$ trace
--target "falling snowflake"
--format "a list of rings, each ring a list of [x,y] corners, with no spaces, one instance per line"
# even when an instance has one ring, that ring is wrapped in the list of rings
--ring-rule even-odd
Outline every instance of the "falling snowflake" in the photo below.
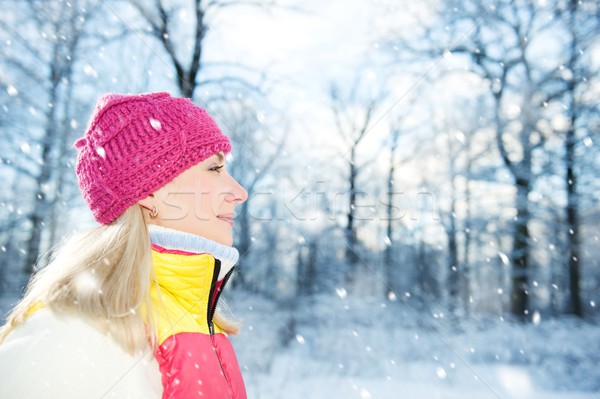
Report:
[[[106,152],[104,148],[100,146],[96,147],[96,152],[102,159],[106,159]]]
[[[447,375],[447,374],[444,368],[440,367],[438,367],[436,371],[436,374],[439,379],[446,379]]]
[[[157,131],[162,129],[162,125],[161,122],[153,118],[150,118],[149,121],[152,127]]]
[[[13,97],[18,95],[19,94],[18,91],[15,86],[11,85],[8,85],[6,89],[7,92],[9,96]]]
[[[389,237],[386,235],[384,238],[384,242],[387,247],[388,245],[388,247],[392,245],[392,243]]]

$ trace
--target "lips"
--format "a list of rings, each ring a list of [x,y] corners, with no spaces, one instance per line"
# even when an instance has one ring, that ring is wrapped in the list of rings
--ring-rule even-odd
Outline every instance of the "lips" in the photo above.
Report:
[[[223,214],[221,215],[217,215],[217,218],[228,223],[231,226],[235,225],[234,224],[233,220],[234,214]]]

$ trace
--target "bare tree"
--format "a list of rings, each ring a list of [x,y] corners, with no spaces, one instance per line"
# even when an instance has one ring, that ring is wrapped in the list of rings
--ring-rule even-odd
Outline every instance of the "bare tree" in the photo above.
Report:
[[[449,208],[443,223],[446,231],[448,251],[447,284],[448,288],[450,311],[453,316],[456,312],[456,308],[458,304],[461,288],[460,286],[462,269],[459,260],[458,227],[458,221],[457,208],[458,196],[457,179],[459,176],[459,154],[462,149],[458,148],[461,144],[447,131],[445,143],[448,153],[447,163],[448,169],[448,176],[450,183],[450,189]]]
[[[396,217],[394,213],[395,206],[394,205],[395,200],[394,195],[396,191],[395,189],[394,182],[396,169],[398,144],[401,133],[400,126],[391,126],[391,132],[389,153],[389,161],[387,181],[386,226],[386,246],[384,256],[386,287],[386,297],[393,293],[393,278],[392,273],[394,262],[393,253],[394,221]]]
[[[172,63],[176,73],[177,86],[184,97],[192,98],[197,85],[197,78],[202,66],[203,41],[208,28],[205,23],[205,15],[206,11],[202,4],[202,0],[194,0],[192,4],[194,17],[191,55],[178,53],[176,46],[176,41],[174,32],[177,25],[173,10],[168,10],[162,0],[153,1],[153,5],[137,0],[130,0],[133,5],[138,9],[141,15],[151,27],[151,33],[162,45]]]
[[[441,221],[447,236],[448,255],[447,280],[449,299],[449,308],[452,314],[455,314],[462,302],[462,310],[468,315],[471,301],[471,260],[472,231],[475,226],[473,211],[473,198],[470,187],[475,183],[493,180],[488,167],[484,161],[490,150],[491,145],[480,132],[482,125],[482,114],[484,110],[481,99],[477,98],[473,100],[456,101],[460,106],[460,113],[453,112],[449,116],[444,128],[440,129],[445,136],[441,143],[442,148],[439,152],[444,154],[447,159],[447,178],[449,187],[448,204],[444,207],[440,204]],[[440,198],[445,197],[438,194]]]
[[[286,134],[277,134],[272,131],[269,124],[264,123],[262,114],[258,106],[248,100],[238,99],[214,106],[223,122],[223,127],[233,142],[233,159],[230,165],[230,172],[248,192],[248,200],[241,205],[236,220],[236,246],[240,254],[240,272],[234,284],[244,284],[244,270],[247,263],[248,256],[252,250],[253,244],[252,237],[263,224],[252,216],[250,209],[256,200],[261,200],[265,197],[256,195],[264,180],[278,163],[278,159],[286,143]],[[281,122],[271,121],[274,125]],[[282,128],[280,132],[285,132],[286,128]],[[268,207],[270,204],[262,204]]]
[[[589,68],[590,63],[587,54],[591,46],[598,37],[600,29],[600,8],[596,2],[583,2],[575,0],[571,0],[567,2],[557,2],[556,13],[563,22],[568,33],[568,41],[564,52],[566,58],[561,76],[564,80],[564,88],[562,93],[567,107],[568,128],[566,129],[564,142],[565,174],[565,185],[567,201],[566,207],[567,251],[567,259],[569,279],[570,305],[570,312],[580,317],[584,315],[581,297],[580,281],[581,281],[580,261],[582,257],[581,244],[580,197],[578,189],[578,176],[577,169],[579,161],[577,149],[580,145],[582,132],[588,131],[586,114],[593,99],[589,98],[590,82],[596,80],[599,75],[599,71],[594,71]],[[595,101],[599,100],[596,94]]]
[[[336,129],[344,144],[344,152],[341,156],[346,160],[348,191],[348,207],[346,213],[346,221],[345,232],[346,242],[345,257],[349,268],[346,274],[346,282],[350,284],[354,281],[356,268],[360,260],[358,253],[358,242],[356,222],[356,214],[359,192],[357,184],[364,165],[359,162],[359,148],[369,133],[375,113],[382,103],[385,96],[382,91],[366,98],[360,91],[360,79],[356,79],[349,93],[342,93],[340,88],[334,83],[330,86],[329,94],[332,112],[334,117]]]
[[[528,297],[530,272],[530,234],[529,225],[532,218],[529,196],[534,188],[535,178],[533,171],[535,153],[544,149],[545,138],[537,128],[537,124],[543,117],[543,86],[550,78],[536,63],[536,59],[530,53],[530,44],[534,38],[543,35],[552,25],[552,21],[548,22],[548,9],[541,9],[530,3],[502,1],[489,8],[478,1],[449,3],[451,12],[448,16],[450,25],[458,27],[468,23],[472,28],[449,50],[454,54],[466,55],[473,66],[471,72],[476,73],[487,82],[493,102],[494,127],[496,131],[495,143],[502,162],[513,178],[515,189],[515,205],[516,213],[513,223],[513,245],[510,253],[511,275],[511,290],[510,303],[511,311],[516,317],[524,319],[530,311]],[[518,110],[516,116],[508,109]]]
[[[32,227],[27,243],[25,262],[25,270],[30,273],[39,256],[42,244],[42,234],[50,220],[57,199],[50,190],[58,177],[56,164],[64,154],[64,141],[69,129],[68,121],[63,117],[70,106],[71,98],[69,86],[73,72],[73,65],[77,58],[79,43],[84,34],[83,27],[94,7],[91,2],[77,1],[67,4],[51,3],[31,0],[14,7],[15,19],[24,18],[34,30],[26,32],[20,28],[19,23],[12,25],[7,22],[1,22],[1,27],[23,51],[7,54],[3,62],[13,66],[24,79],[21,84],[28,84],[31,92],[36,93],[28,105],[43,115],[41,136],[37,139],[30,135],[29,141],[37,142],[40,157],[36,159],[37,170],[25,174],[33,177],[34,186],[33,209],[25,216]],[[28,40],[30,34],[39,34],[42,39]],[[46,76],[39,74],[41,64],[45,68]],[[23,171],[31,171],[29,166]]]
[[[401,179],[397,179],[396,175],[406,163],[418,157],[423,147],[423,138],[418,138],[422,131],[421,127],[425,125],[422,121],[415,121],[410,118],[418,105],[414,97],[407,101],[408,105],[400,112],[396,111],[389,128],[389,137],[384,143],[384,148],[382,152],[388,152],[389,154],[387,170],[385,211],[385,230],[386,234],[383,258],[384,263],[385,293],[386,297],[393,294],[397,284],[393,269],[401,264],[394,254],[398,244],[398,231],[403,219],[406,215],[406,211],[399,206],[399,196],[405,193],[398,188],[402,184]]]
[[[226,83],[233,83],[241,85],[244,89],[260,93],[264,77],[263,72],[251,71],[259,77],[259,82],[251,83],[242,78],[229,75],[220,77],[215,80],[206,77],[204,59],[205,41],[206,35],[210,28],[208,16],[230,7],[249,6],[263,9],[271,7],[283,7],[275,1],[266,4],[260,1],[194,0],[167,2],[163,0],[155,0],[151,3],[140,0],[129,0],[150,27],[150,34],[158,40],[167,54],[170,61],[175,71],[177,87],[183,97],[193,98],[196,90],[199,86],[211,83],[222,85]],[[186,8],[192,11],[193,19],[192,23],[180,20],[178,16],[178,11]],[[181,30],[181,26],[192,27],[191,35],[189,36]],[[247,71],[251,68],[229,63],[228,70],[233,66],[242,68]],[[183,44],[191,43],[190,47]],[[201,75],[205,76],[201,80]]]

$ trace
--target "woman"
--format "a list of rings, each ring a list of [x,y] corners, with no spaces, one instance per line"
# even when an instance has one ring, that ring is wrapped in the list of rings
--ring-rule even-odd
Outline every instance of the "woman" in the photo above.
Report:
[[[247,199],[247,192],[226,172],[224,156],[231,150],[230,142],[207,113],[187,99],[175,98],[166,93],[136,95],[109,94],[100,98],[84,136],[75,143],[78,153],[76,172],[83,197],[101,227],[70,239],[57,251],[50,263],[33,277],[23,298],[12,311],[0,332],[0,398],[102,398],[106,397],[131,398],[247,398],[241,372],[227,335],[236,332],[236,325],[220,315],[216,303],[233,270],[239,254],[231,247],[234,208]]]

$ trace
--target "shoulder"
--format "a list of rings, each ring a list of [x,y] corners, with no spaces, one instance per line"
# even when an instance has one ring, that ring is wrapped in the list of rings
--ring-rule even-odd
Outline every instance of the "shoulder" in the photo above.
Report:
[[[0,397],[18,397],[22,398],[45,397],[102,397],[107,394],[118,397],[141,398],[160,397],[162,392],[160,374],[157,364],[151,351],[133,356],[127,353],[107,335],[77,317],[60,315],[49,309],[44,309],[35,313],[24,323],[12,331],[0,348],[0,374],[7,383],[0,384]]]

